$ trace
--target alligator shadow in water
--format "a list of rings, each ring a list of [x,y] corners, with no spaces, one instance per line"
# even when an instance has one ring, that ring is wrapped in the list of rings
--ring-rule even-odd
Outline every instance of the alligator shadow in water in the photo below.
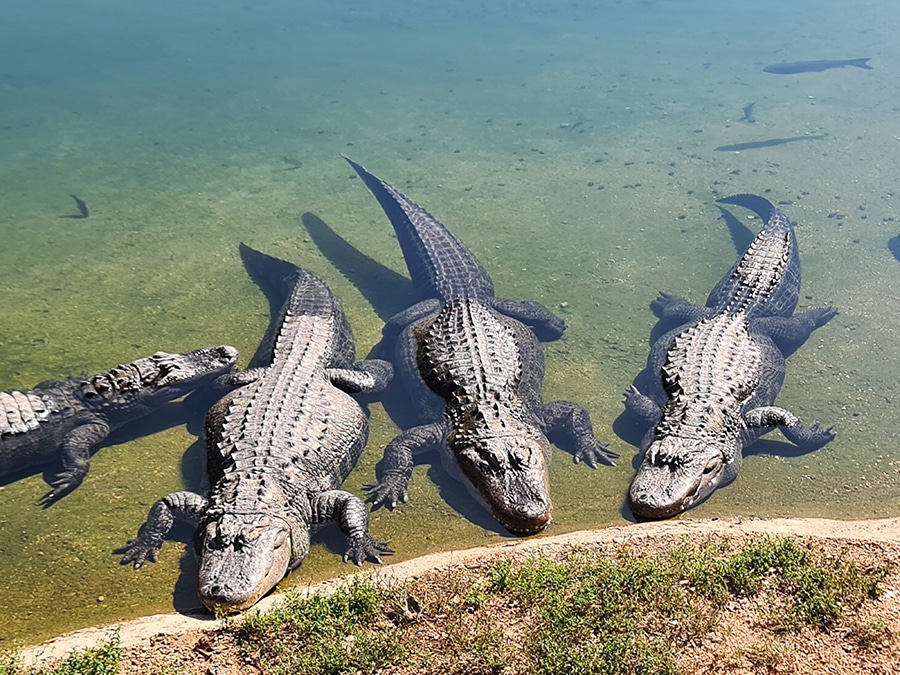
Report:
[[[823,140],[828,137],[825,133],[816,135],[808,135],[783,138],[776,138],[721,146],[714,148],[715,151],[732,152],[738,152],[748,150],[765,148],[778,146],[799,141],[812,140]]]
[[[406,309],[416,300],[411,281],[403,275],[381,264],[363,253],[337,234],[329,225],[312,213],[303,213],[302,221],[312,240],[323,254],[363,295],[373,308],[382,321],[386,321],[396,314]]]
[[[307,212],[302,215],[302,221],[313,242],[334,267],[360,292],[373,308],[380,319],[386,321],[415,302],[415,296],[411,281],[403,275],[380,263],[363,253],[335,232],[331,227],[315,214]],[[408,428],[418,423],[414,412],[410,406],[408,396],[398,378],[394,378],[386,390],[378,395],[379,400],[393,421],[401,428]],[[379,341],[365,358],[381,358],[392,361],[394,356],[390,348]],[[277,316],[282,300],[275,303],[270,298],[270,305]],[[355,396],[362,404],[368,400],[364,394]]]
[[[888,249],[892,254],[896,260],[900,261],[900,235],[896,235],[888,241],[887,245]]]

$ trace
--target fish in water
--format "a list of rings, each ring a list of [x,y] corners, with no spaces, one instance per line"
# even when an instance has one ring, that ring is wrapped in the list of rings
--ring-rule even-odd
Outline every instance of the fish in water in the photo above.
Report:
[[[871,57],[861,58],[842,60],[820,60],[793,62],[774,64],[765,67],[762,71],[777,74],[795,74],[807,72],[822,72],[829,69],[843,68],[847,66],[852,66],[864,69],[873,69],[868,63]]]
[[[84,201],[78,197],[73,194],[69,195],[75,200],[79,213],[78,215],[63,216],[64,218],[81,219],[87,218],[89,215],[89,211],[88,207]]]
[[[782,138],[778,138],[720,146],[715,148],[716,151],[731,151],[735,152],[739,151],[771,147],[804,140],[821,140],[827,137],[824,133],[817,135],[810,135]]]
[[[752,102],[743,108],[743,116],[741,119],[741,121],[749,123],[755,123],[756,121],[753,115],[756,103]]]
[[[896,235],[888,241],[888,248],[896,260],[900,261],[900,235]]]

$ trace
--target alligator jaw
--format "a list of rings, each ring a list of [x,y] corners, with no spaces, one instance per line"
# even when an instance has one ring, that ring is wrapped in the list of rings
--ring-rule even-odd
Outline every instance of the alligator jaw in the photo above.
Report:
[[[201,601],[210,611],[236,612],[250,607],[275,586],[289,571],[292,557],[290,529],[286,521],[264,514],[226,514],[197,531],[197,547],[200,560],[198,593]]]
[[[460,467],[496,520],[511,533],[518,536],[526,536],[536,534],[543,530],[551,519],[552,511],[548,477],[549,473],[546,458],[550,452],[546,441],[542,444],[535,439],[528,438],[524,441],[515,436],[481,438],[480,448],[470,446],[461,450],[457,455]]]
[[[629,492],[629,505],[635,517],[641,520],[653,520],[671,517],[692,507],[705,499],[720,486],[728,463],[726,459],[728,449],[722,448],[723,444],[706,439],[702,440],[668,437],[654,441],[648,448],[643,461],[633,480]]]

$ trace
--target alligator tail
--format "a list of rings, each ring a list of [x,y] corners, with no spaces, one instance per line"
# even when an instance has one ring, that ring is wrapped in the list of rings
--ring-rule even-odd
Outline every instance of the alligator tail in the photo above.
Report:
[[[394,228],[412,280],[421,300],[435,298],[445,302],[457,298],[487,299],[493,297],[493,285],[486,271],[464,244],[441,223],[424,209],[386,182],[371,173],[346,155],[341,155],[353,168],[378,201]]]

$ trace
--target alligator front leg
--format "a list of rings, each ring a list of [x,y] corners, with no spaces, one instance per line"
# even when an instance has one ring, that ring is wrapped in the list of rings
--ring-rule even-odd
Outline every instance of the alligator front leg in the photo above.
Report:
[[[373,539],[368,532],[369,522],[367,508],[360,499],[348,492],[341,490],[330,490],[315,496],[311,501],[311,525],[319,525],[333,520],[337,521],[342,531],[347,538],[347,549],[344,555],[344,561],[350,560],[360,566],[367,559],[380,564],[382,555],[393,553],[386,542]]]
[[[491,305],[495,310],[528,326],[532,329],[540,341],[547,342],[559,339],[563,334],[566,328],[564,320],[554,314],[542,304],[532,301],[523,301],[519,302],[497,298],[491,299]]]
[[[185,491],[171,493],[157,501],[150,509],[147,520],[140,528],[137,538],[129,541],[126,545],[113,551],[114,554],[122,554],[121,565],[133,563],[135,568],[141,567],[145,561],[157,562],[159,551],[175,520],[181,520],[196,525],[209,503],[206,497],[196,493]]]
[[[47,508],[80,485],[88,472],[90,463],[90,451],[92,447],[100,442],[108,436],[110,429],[106,422],[98,421],[80,426],[70,432],[65,438],[62,445],[62,455],[63,471],[56,475],[51,482],[52,490],[41,499],[41,504]]]
[[[608,445],[597,440],[593,433],[593,429],[589,414],[584,408],[572,402],[561,400],[542,405],[537,412],[544,433],[562,432],[574,448],[574,462],[582,462],[595,469],[598,463],[614,466],[614,461],[619,455],[611,450]]]
[[[662,411],[661,407],[650,397],[643,394],[633,385],[629,390],[625,392],[625,399],[624,404],[627,410],[644,424],[648,426],[653,426],[659,421]]]
[[[822,428],[817,422],[811,426],[805,426],[797,416],[785,409],[775,406],[764,406],[748,410],[744,415],[745,424],[750,428],[778,427],[785,437],[804,451],[809,452],[820,448],[835,438],[834,427]]]
[[[392,509],[399,503],[408,502],[408,485],[414,465],[414,456],[439,447],[444,442],[445,426],[442,422],[412,427],[395,438],[386,446],[383,457],[376,468],[378,483],[363,486],[368,500],[372,503],[374,509],[384,505]]]

